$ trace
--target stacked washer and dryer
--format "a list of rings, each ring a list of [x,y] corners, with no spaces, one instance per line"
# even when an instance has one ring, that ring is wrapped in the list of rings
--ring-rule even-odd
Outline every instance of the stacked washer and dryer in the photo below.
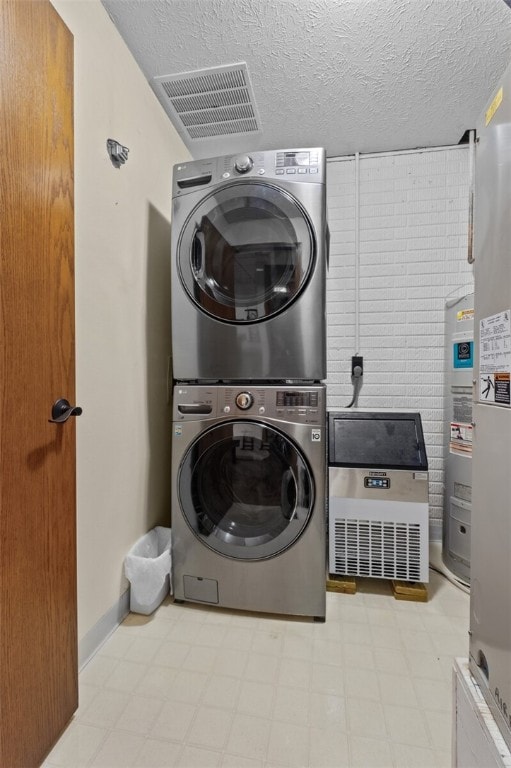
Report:
[[[193,161],[174,166],[172,236],[172,333],[173,342],[172,555],[175,599],[245,610],[317,617],[325,618],[325,559],[326,399],[325,395],[326,359],[325,291],[328,241],[326,218],[326,157],[323,149],[292,149]]]

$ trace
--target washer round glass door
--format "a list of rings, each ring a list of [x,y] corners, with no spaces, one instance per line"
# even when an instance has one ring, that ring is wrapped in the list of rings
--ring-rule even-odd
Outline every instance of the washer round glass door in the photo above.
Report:
[[[307,215],[297,200],[283,190],[266,183],[256,182],[246,182],[227,185],[203,199],[190,215],[182,230],[177,249],[178,266],[182,282],[191,300],[204,312],[224,322],[237,323],[251,323],[266,319],[280,312],[296,299],[306,284],[312,270],[315,253],[315,241]]]
[[[252,560],[269,558],[289,547],[300,535],[308,523],[312,511],[314,490],[310,470],[299,449],[284,434],[268,425],[249,421],[229,421],[216,426],[204,432],[192,443],[182,461],[178,479],[178,492],[184,517],[192,531],[206,546],[227,557]]]

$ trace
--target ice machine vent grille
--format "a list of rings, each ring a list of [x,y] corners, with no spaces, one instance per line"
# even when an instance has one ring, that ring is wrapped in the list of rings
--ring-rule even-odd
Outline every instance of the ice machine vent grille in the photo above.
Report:
[[[336,519],[334,523],[334,573],[341,575],[363,576],[411,581],[420,581],[421,527],[419,523],[405,523],[349,519]]]
[[[203,139],[225,135],[252,133],[260,131],[260,122],[246,63],[242,62],[237,64],[157,77],[153,79],[154,85],[173,122],[181,133],[191,140]]]

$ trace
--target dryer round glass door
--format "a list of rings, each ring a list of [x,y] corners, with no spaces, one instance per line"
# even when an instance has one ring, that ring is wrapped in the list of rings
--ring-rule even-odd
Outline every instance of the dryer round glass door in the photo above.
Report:
[[[182,461],[178,478],[178,493],[184,517],[192,531],[205,545],[225,556],[238,559],[264,559],[276,555],[291,545],[300,535],[309,521],[313,507],[314,485],[308,465],[298,448],[282,433],[265,424],[247,421],[233,421],[223,423],[204,432],[192,443]]]
[[[244,182],[230,184],[206,197],[192,212],[182,230],[177,249],[178,267],[182,282],[191,300],[203,311],[221,321],[231,323],[251,323],[266,319],[282,311],[296,299],[305,286],[312,271],[315,254],[315,242],[311,224],[302,206],[288,193],[269,184]]]

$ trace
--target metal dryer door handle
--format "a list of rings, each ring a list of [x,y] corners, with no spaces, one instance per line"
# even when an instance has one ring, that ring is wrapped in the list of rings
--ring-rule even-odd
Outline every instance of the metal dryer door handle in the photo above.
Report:
[[[196,279],[202,279],[204,272],[204,268],[203,259],[205,251],[205,239],[204,234],[200,229],[196,229],[192,243],[192,266]]]

